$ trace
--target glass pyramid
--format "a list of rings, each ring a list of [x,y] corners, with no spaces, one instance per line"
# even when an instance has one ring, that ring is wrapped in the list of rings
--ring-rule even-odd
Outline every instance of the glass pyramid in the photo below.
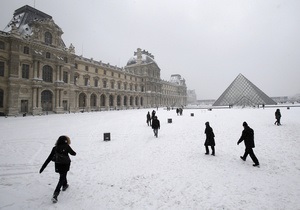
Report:
[[[266,105],[274,105],[277,103],[269,97],[251,82],[245,77],[241,74],[239,74],[236,78],[230,85],[223,93],[215,102],[212,106],[245,106]]]

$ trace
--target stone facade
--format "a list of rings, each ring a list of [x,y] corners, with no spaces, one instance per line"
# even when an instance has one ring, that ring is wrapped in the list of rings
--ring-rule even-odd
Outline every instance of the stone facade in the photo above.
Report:
[[[7,32],[0,31],[0,114],[5,115],[17,115],[23,113],[29,113],[35,115],[47,112],[57,113],[91,111],[97,111],[115,109],[127,109],[153,107],[186,105],[187,95],[187,89],[184,79],[180,84],[161,80],[160,75],[160,69],[154,60],[154,56],[138,48],[125,67],[121,68],[115,66],[79,56],[75,54],[75,49],[73,45],[66,47],[61,37],[64,32],[54,22],[52,17],[29,6],[25,6],[15,11]]]

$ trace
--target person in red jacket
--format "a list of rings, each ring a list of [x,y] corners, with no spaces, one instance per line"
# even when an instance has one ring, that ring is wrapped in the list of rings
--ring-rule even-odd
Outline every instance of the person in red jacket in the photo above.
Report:
[[[40,173],[42,173],[45,168],[46,168],[50,161],[54,161],[55,163],[55,172],[59,173],[60,175],[59,180],[53,195],[52,200],[55,204],[58,200],[57,197],[58,197],[61,187],[64,192],[68,187],[67,176],[67,172],[69,171],[71,163],[71,158],[70,160],[69,154],[75,156],[76,154],[70,146],[71,141],[69,137],[67,136],[60,136],[48,157],[42,166],[39,172]]]
[[[243,129],[242,134],[242,135],[239,140],[238,139],[237,145],[243,141],[244,141],[245,147],[245,152],[243,156],[240,156],[240,158],[245,162],[248,155],[249,154],[254,163],[253,166],[257,167],[258,165],[259,167],[259,162],[253,151],[254,146],[255,148],[254,137],[254,133],[253,129],[248,126],[247,122],[243,122],[244,131]]]

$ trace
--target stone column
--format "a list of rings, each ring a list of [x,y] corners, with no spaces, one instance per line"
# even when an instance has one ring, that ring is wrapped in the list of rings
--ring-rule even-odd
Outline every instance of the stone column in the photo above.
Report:
[[[41,105],[41,88],[37,88],[37,97],[38,95],[37,99],[38,97],[37,103],[37,107],[41,109],[42,108]]]
[[[60,95],[60,91],[61,90],[57,89],[56,89],[55,93],[56,91],[55,96],[55,100],[56,104],[55,102],[55,108],[61,107],[59,105],[59,100],[60,98],[59,93]]]
[[[36,100],[37,102],[37,88],[35,87],[33,87],[32,103],[32,105],[33,109],[37,107]]]
[[[38,70],[38,66],[37,61],[34,61],[33,74],[33,78],[38,78],[38,74],[37,76]]]

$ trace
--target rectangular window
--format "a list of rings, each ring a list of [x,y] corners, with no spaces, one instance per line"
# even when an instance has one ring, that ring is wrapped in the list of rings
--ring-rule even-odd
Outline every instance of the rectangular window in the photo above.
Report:
[[[98,73],[98,69],[96,67],[95,72],[96,73]]]
[[[104,71],[104,75],[108,74],[107,73],[105,69]]]
[[[107,81],[103,81],[103,88],[106,88],[107,86]]]
[[[77,85],[77,76],[74,76],[74,84]]]
[[[5,64],[5,63],[0,61],[0,76],[4,76]]]
[[[112,77],[114,77],[114,72],[112,72]]]
[[[85,70],[88,71],[89,69],[89,67],[87,66],[85,66]]]
[[[29,79],[29,65],[27,64],[23,64],[22,67],[22,78],[27,79]]]
[[[78,69],[78,65],[79,64],[75,63],[75,69]]]
[[[1,41],[0,42],[0,48],[1,50],[5,50],[5,43]]]
[[[95,87],[98,87],[98,80],[95,80]]]
[[[85,86],[88,86],[89,84],[89,79],[87,78],[83,79],[85,80]]]
[[[64,83],[68,83],[68,72],[64,71],[63,74],[63,79]]]
[[[111,82],[111,89],[114,89],[114,82]]]
[[[121,83],[118,83],[118,88],[120,91],[121,87]]]
[[[23,50],[24,55],[25,54],[29,54],[29,47],[25,46]]]

